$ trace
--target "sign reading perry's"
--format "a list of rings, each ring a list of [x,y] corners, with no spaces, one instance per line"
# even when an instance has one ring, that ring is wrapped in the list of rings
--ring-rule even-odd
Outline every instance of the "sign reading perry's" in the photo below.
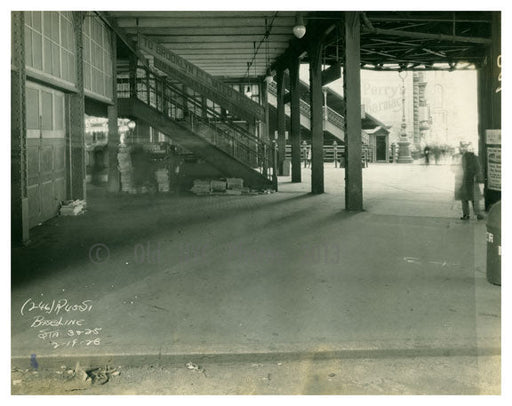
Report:
[[[261,121],[265,121],[264,108],[241,93],[213,77],[193,64],[164,47],[139,34],[138,41],[139,48],[155,57],[154,66],[158,69],[180,80],[187,86],[200,93],[211,100],[237,115],[247,118],[256,118]]]

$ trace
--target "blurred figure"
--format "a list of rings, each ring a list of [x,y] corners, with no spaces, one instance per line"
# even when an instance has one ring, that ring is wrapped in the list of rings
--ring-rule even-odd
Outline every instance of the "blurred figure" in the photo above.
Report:
[[[311,146],[309,145],[307,145],[306,159],[306,163],[307,167],[310,167],[311,165]]]
[[[429,165],[430,161],[430,152],[431,150],[429,146],[428,145],[424,147],[425,164],[428,165]]]
[[[473,211],[478,220],[483,219],[479,205],[480,190],[478,184],[482,177],[479,161],[473,150],[471,143],[460,143],[460,149],[461,157],[460,164],[455,171],[455,200],[460,200],[462,205],[462,210],[463,214],[460,220],[469,220],[470,216],[469,211],[469,202],[472,201]]]
[[[308,150],[306,141],[304,140],[302,143],[302,155],[304,164],[304,168],[308,167],[307,166],[307,150]]]
[[[335,168],[339,167],[338,166],[338,145],[335,139],[333,142],[333,152]]]
[[[434,147],[432,152],[434,156],[435,164],[438,166],[441,155],[441,151],[440,147],[436,145]]]

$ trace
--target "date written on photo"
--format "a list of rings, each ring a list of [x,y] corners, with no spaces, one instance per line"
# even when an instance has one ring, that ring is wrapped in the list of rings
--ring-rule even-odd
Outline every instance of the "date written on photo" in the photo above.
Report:
[[[101,343],[101,338],[100,338],[81,340],[74,338],[76,339],[65,341],[51,341],[50,344],[52,345],[53,349],[56,349],[62,347],[66,347],[71,348],[79,346],[99,346]]]
[[[102,328],[94,326],[89,328],[90,324],[84,316],[92,311],[93,305],[91,300],[85,300],[77,302],[73,302],[67,299],[52,299],[45,301],[37,301],[29,298],[22,305],[20,311],[21,315],[29,319],[28,326],[31,331],[37,331],[36,335],[38,339],[49,345],[54,349],[61,348],[70,348],[82,346],[89,347],[99,346],[101,343],[101,338]]]
[[[74,330],[70,329],[63,332],[59,330],[49,330],[47,329],[39,330],[38,338],[49,343],[55,349],[62,347],[92,346],[99,346],[101,343],[101,338],[97,336],[101,333],[102,328],[87,329],[87,328],[82,330]]]

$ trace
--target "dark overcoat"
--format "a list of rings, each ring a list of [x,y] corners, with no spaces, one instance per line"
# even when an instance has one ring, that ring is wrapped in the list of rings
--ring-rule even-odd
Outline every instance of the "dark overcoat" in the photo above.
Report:
[[[480,167],[478,158],[471,152],[466,152],[462,155],[461,162],[461,172],[459,176],[456,176],[455,187],[455,200],[473,201],[475,192],[475,182],[479,180],[480,176]]]

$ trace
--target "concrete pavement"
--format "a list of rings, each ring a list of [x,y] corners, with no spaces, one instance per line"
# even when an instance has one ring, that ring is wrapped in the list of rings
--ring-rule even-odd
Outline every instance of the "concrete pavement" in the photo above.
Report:
[[[343,169],[326,168],[326,195],[309,195],[309,169],[303,169],[303,184],[291,184],[283,177],[278,194],[251,196],[209,197],[182,196],[178,197],[123,196],[106,199],[101,190],[91,191],[85,217],[58,217],[34,230],[32,246],[13,249],[12,332],[12,359],[15,366],[30,368],[36,358],[40,369],[79,359],[86,364],[117,362],[144,365],[151,362],[217,360],[253,361],[279,358],[297,361],[306,358],[359,358],[472,357],[477,364],[479,357],[500,356],[500,288],[485,281],[485,222],[458,220],[460,209],[452,200],[453,192],[449,167],[376,164],[364,169],[365,212],[357,213],[344,212]]]

